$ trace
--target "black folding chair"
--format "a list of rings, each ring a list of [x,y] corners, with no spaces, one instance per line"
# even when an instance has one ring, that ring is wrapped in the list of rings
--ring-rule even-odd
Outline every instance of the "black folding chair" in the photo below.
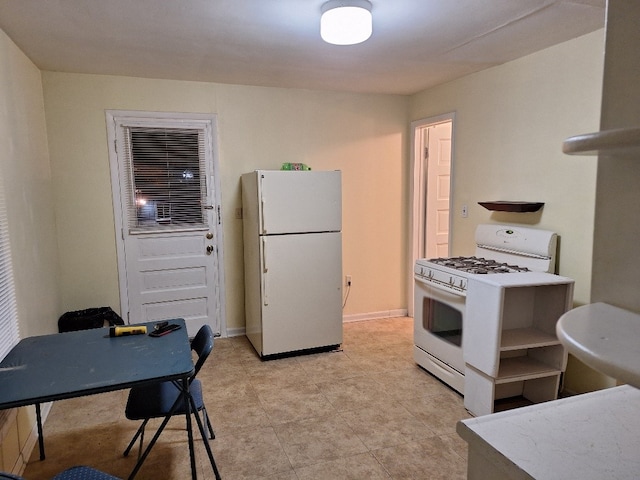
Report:
[[[123,454],[127,457],[136,440],[140,437],[139,458],[142,451],[145,427],[151,418],[165,418],[169,415],[186,415],[185,397],[181,382],[173,381],[166,381],[132,388],[129,395],[125,411],[126,419],[143,421]],[[204,404],[201,381],[195,378],[204,363],[213,349],[213,333],[209,325],[203,325],[191,342],[191,348],[196,354],[198,358],[196,362],[193,375],[189,380],[189,392],[188,399],[191,411],[195,414],[196,422],[204,439],[206,435],[199,413],[201,411],[209,432],[209,437],[214,440],[215,436]],[[220,478],[210,447],[206,449],[209,456],[216,478]],[[167,424],[163,423],[156,434],[156,438]]]

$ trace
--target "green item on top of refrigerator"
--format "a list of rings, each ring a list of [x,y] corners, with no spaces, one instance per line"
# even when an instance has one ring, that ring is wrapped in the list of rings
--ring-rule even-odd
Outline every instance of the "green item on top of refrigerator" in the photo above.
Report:
[[[281,170],[294,171],[310,171],[311,169],[310,167],[303,163],[291,163],[287,162],[282,164],[281,169]]]

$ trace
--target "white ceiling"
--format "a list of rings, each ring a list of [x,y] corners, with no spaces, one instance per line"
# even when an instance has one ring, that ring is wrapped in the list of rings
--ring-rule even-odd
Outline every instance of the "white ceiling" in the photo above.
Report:
[[[41,70],[118,75],[252,85],[377,93],[408,94],[517,58],[604,27],[606,0],[372,0],[373,35],[367,42],[352,46],[327,45],[319,37],[320,9],[325,0],[0,0],[0,27]]]

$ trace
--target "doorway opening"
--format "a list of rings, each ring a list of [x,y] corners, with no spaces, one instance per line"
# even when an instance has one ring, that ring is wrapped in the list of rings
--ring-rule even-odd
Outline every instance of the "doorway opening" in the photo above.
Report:
[[[412,244],[411,248],[408,310],[413,317],[413,265],[418,258],[449,257],[451,202],[451,178],[453,151],[453,134],[454,112],[439,116],[420,120],[411,123],[412,146],[411,154],[412,164],[412,224],[410,236]]]

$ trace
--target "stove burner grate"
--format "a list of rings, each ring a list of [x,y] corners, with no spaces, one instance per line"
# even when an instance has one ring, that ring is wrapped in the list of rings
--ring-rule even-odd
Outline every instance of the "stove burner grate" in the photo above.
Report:
[[[511,265],[491,259],[480,258],[473,256],[471,257],[460,257],[438,258],[427,260],[430,262],[439,265],[473,274],[513,273],[516,272],[529,272],[528,268],[515,265]]]

